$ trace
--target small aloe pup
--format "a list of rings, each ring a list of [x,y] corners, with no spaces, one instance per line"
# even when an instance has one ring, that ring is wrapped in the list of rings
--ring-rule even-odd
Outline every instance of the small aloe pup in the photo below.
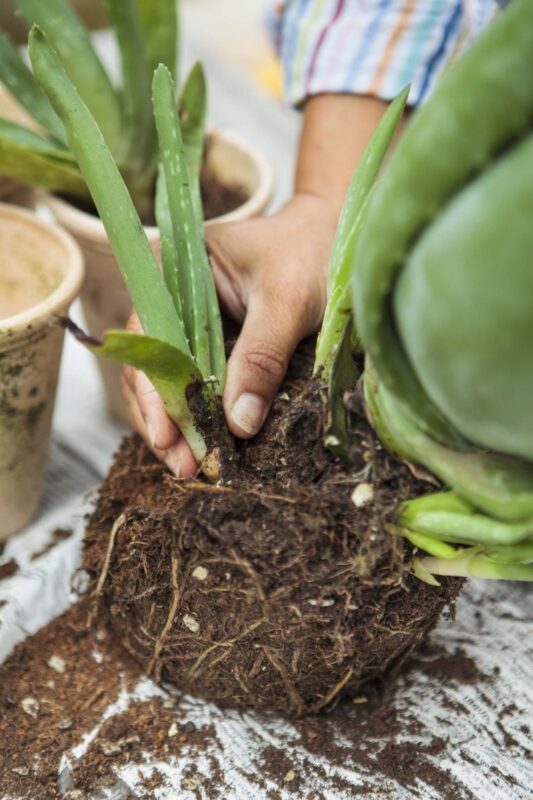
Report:
[[[424,465],[449,489],[402,504],[394,532],[406,536],[421,552],[413,564],[418,576],[431,581],[434,574],[533,580],[533,271],[531,261],[533,249],[533,3],[529,0],[514,0],[442,81],[427,104],[416,114],[369,203],[353,264],[353,299],[358,329],[366,352],[365,393],[373,422],[384,444],[407,461]]]
[[[88,32],[66,0],[15,0],[15,6],[28,25],[38,24],[60,58],[66,72],[95,119],[128,187],[136,208],[143,219],[150,217],[153,207],[153,192],[158,160],[158,146],[150,100],[152,74],[158,63],[164,63],[175,79],[178,54],[178,21],[176,0],[105,0],[105,7],[117,40],[122,70],[121,86],[118,90],[113,84],[94,48]],[[35,131],[0,118],[0,173],[24,183],[67,195],[82,202],[91,200],[91,192],[78,165],[60,120],[35,77],[25,63],[19,51],[4,34],[0,34],[0,79],[35,121]],[[180,102],[188,114],[183,136],[197,143],[203,141],[203,118],[205,111],[205,83],[201,68],[197,65],[186,80]]]
[[[95,120],[68,77],[59,58],[40,29],[34,27],[30,34],[29,51],[35,73],[63,124],[69,144],[86,182],[106,231],[146,335],[120,331],[109,332],[103,343],[88,342],[89,347],[103,357],[142,369],[150,378],[165,402],[169,414],[180,428],[199,462],[206,456],[206,444],[189,408],[188,390],[191,384],[198,385],[205,408],[213,410],[223,389],[225,376],[225,357],[221,321],[212,274],[204,245],[199,187],[199,176],[202,153],[201,141],[185,150],[174,100],[174,82],[168,69],[161,64],[154,73],[153,94],[154,113],[161,158],[156,199],[156,213],[161,233],[162,273],[154,256],[125,183]]]

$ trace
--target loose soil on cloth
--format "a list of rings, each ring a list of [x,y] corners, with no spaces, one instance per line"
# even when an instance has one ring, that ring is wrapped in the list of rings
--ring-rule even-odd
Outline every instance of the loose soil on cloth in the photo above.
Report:
[[[202,788],[204,797],[225,798],[228,790],[224,768],[228,765],[211,723],[194,724],[186,718],[187,708],[170,695],[130,701],[130,706],[103,719],[104,712],[126,692],[132,693],[141,676],[140,668],[116,642],[110,632],[99,625],[91,634],[86,626],[91,604],[87,597],[34,636],[19,645],[0,670],[0,795],[17,800],[86,800],[91,792],[116,785],[118,771],[128,765],[156,764],[186,757],[189,767],[183,772],[182,790]],[[435,759],[445,751],[446,741],[436,735],[422,747],[419,736],[424,733],[415,716],[397,714],[392,685],[376,684],[350,702],[342,703],[332,714],[293,721],[292,750],[271,745],[259,746],[254,771],[248,777],[257,788],[258,796],[279,797],[280,789],[289,789],[297,797],[323,797],[309,793],[307,779],[321,769],[314,757],[331,764],[328,773],[331,790],[345,791],[350,796],[375,799],[376,774],[395,781],[401,786],[421,790],[419,781],[436,789],[442,800],[466,800],[470,795]],[[448,683],[481,682],[489,680],[460,649],[453,655],[441,652],[431,644],[424,645],[423,658],[402,677],[414,683],[421,669],[429,672],[441,665]],[[155,790],[166,786],[164,775],[157,768],[136,786],[135,796],[151,798]],[[367,786],[355,788],[341,777],[346,770],[373,777]],[[72,752],[98,724],[100,730],[77,758]],[[194,769],[194,763],[209,762],[208,777]],[[256,725],[272,726],[272,718],[257,717]],[[292,761],[293,748],[298,747],[299,763]]]
[[[262,433],[223,456],[224,480],[215,485],[201,480],[178,482],[159,464],[135,435],[125,441],[103,486],[87,531],[85,565],[90,574],[100,617],[109,623],[128,651],[156,681],[170,681],[181,690],[231,707],[275,710],[296,717],[330,708],[343,695],[356,695],[367,682],[396,669],[435,624],[443,608],[453,601],[462,582],[443,579],[441,587],[430,587],[407,574],[405,564],[411,553],[403,540],[386,531],[399,501],[428,490],[428,486],[382,449],[357,402],[351,416],[354,468],[349,471],[323,447],[323,409],[317,383],[308,380],[313,350],[306,345],[298,353]],[[354,485],[363,481],[371,485],[374,499],[358,509],[350,499]]]

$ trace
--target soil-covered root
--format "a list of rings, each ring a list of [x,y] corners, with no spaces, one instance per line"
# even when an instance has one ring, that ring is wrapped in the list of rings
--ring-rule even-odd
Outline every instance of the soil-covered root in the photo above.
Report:
[[[117,455],[89,524],[85,564],[92,576],[96,608],[109,617],[113,629],[129,652],[158,680],[171,682],[182,690],[231,707],[271,709],[298,716],[331,707],[344,695],[357,694],[365,683],[396,670],[437,621],[443,608],[453,603],[461,582],[445,579],[440,587],[431,587],[412,577],[405,569],[409,546],[385,530],[399,501],[428,488],[383,450],[362,414],[354,418],[353,442],[357,464],[350,473],[322,447],[322,409],[315,386],[293,379],[279,397],[263,433],[236,451],[233,477],[220,486],[197,480],[177,482],[152,456],[136,436],[127,439]],[[350,499],[355,483],[369,482],[374,497],[359,508]]]

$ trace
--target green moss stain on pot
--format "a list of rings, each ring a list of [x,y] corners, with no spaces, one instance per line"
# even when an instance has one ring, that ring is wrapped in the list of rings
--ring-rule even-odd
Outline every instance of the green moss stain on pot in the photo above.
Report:
[[[11,471],[16,468],[19,457],[23,455],[24,447],[32,447],[32,441],[49,405],[42,395],[37,378],[39,372],[44,366],[39,364],[38,353],[38,346],[47,333],[41,332],[31,338],[25,348],[14,348],[0,352],[0,429],[5,428],[12,442],[17,439],[16,449],[5,442],[4,457],[0,467],[0,471]],[[54,375],[49,378],[55,384],[56,376]],[[0,339],[4,336],[0,328]]]

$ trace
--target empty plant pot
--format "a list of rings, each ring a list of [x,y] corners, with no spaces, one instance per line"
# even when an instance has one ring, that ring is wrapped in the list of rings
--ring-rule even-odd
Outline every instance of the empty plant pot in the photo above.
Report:
[[[48,445],[63,338],[63,330],[53,323],[55,315],[66,313],[72,301],[79,293],[83,278],[83,265],[81,252],[73,239],[58,227],[43,222],[33,213],[0,203],[0,504],[0,542],[24,527],[34,515],[41,497],[43,473]]]
[[[59,223],[75,237],[84,253],[86,276],[81,296],[84,314],[89,333],[98,338],[108,329],[124,329],[131,310],[131,302],[108,241],[104,227],[98,217],[81,210],[65,200],[55,196],[47,195],[45,201]],[[271,195],[273,179],[270,165],[258,151],[235,135],[221,132],[214,132],[209,135],[205,168],[208,178],[204,187],[207,203],[206,224],[244,220],[259,215],[266,207]],[[127,422],[127,412],[120,388],[120,366],[99,360],[98,364],[102,375],[109,413]],[[145,226],[145,232],[154,251],[159,253],[159,232],[156,226]],[[226,203],[222,189],[233,188],[233,208],[227,203],[228,210],[223,209]],[[211,192],[218,197],[210,197]]]

